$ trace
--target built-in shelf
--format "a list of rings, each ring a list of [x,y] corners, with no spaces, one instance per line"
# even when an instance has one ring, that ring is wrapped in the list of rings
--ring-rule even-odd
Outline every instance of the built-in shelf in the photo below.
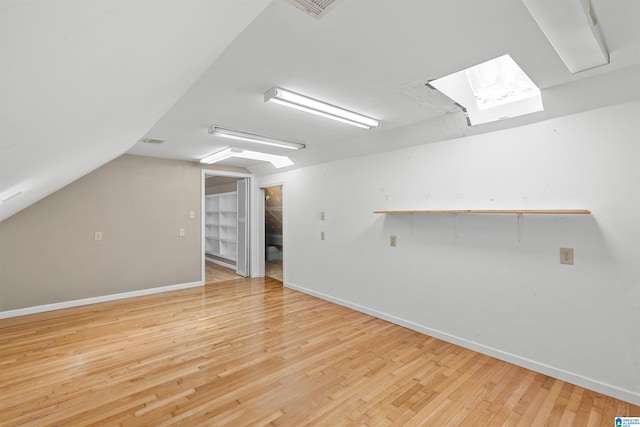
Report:
[[[520,215],[527,214],[567,215],[590,215],[591,211],[584,209],[565,209],[543,210],[530,210],[527,209],[523,210],[388,210],[374,211],[374,214],[516,214]]]
[[[227,193],[207,195],[205,199],[205,253],[217,257],[225,259],[207,258],[207,259],[225,266],[232,267],[237,258],[237,223],[238,219],[237,208],[237,191]]]

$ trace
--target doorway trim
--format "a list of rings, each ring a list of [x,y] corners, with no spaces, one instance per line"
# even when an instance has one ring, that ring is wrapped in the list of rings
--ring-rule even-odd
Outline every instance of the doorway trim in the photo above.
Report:
[[[201,180],[201,231],[200,235],[201,239],[201,249],[200,253],[201,267],[201,281],[204,287],[206,283],[206,273],[205,250],[206,241],[205,236],[205,215],[206,177],[219,176],[241,178],[247,178],[249,182],[248,212],[247,219],[249,222],[249,247],[248,268],[250,277],[254,275],[252,272],[254,268],[252,261],[255,250],[255,242],[253,230],[254,218],[253,212],[255,211],[252,206],[254,190],[254,184],[255,176],[249,173],[234,172],[211,169],[202,169]]]

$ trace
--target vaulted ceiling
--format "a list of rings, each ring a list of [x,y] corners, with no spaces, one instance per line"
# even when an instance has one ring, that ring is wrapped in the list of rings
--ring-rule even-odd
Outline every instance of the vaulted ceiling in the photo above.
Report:
[[[91,1],[79,0],[1,0],[1,90],[0,201],[11,198],[0,206],[0,221],[126,152],[157,122],[268,4],[269,0],[236,1],[112,0]]]
[[[286,0],[262,1],[215,0],[203,1],[34,1],[2,0],[2,158],[0,162],[0,199],[23,193],[0,206],[1,220],[125,152],[142,155],[195,161],[229,145],[248,148],[244,143],[231,144],[208,134],[207,128],[213,124],[305,143],[308,148],[293,153],[264,149],[275,154],[289,154],[296,167],[352,156],[497,130],[640,98],[640,2],[629,0],[592,0],[610,55],[610,64],[571,75],[521,0],[341,0],[319,20],[304,14]],[[442,114],[406,95],[422,83],[499,56],[508,53],[542,90],[545,112],[468,128],[462,113]],[[275,85],[349,108],[381,120],[380,128],[365,130],[264,102],[263,93]],[[275,171],[270,164],[233,158],[224,163],[247,167],[258,175]],[[164,140],[163,144],[146,144],[140,141],[147,138]]]

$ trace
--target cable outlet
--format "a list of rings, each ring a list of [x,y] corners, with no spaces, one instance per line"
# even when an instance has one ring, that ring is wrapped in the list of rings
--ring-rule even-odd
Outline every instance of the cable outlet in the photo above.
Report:
[[[395,235],[390,235],[390,246],[392,247],[396,247],[397,245],[397,236]]]
[[[572,248],[560,248],[560,262],[561,264],[572,265],[574,264],[574,249]]]

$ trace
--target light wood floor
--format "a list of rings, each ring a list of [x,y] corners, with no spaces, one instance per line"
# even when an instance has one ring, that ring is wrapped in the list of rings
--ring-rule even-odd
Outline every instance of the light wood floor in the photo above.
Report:
[[[206,260],[205,265],[205,274],[206,276],[205,283],[209,284],[238,279],[242,278],[242,276],[237,275],[234,270]],[[265,276],[281,281],[283,280],[283,265],[282,260],[278,260],[274,261],[265,261]]]
[[[168,426],[241,426],[258,425],[382,426],[386,425],[469,426],[612,426],[614,416],[640,416],[639,407],[541,375],[286,288],[274,279],[242,279],[201,287],[33,315],[0,320],[0,426]]]
[[[272,261],[265,261],[265,275],[278,280],[283,281],[283,260],[274,260]]]
[[[205,283],[208,284],[217,283],[232,280],[239,279],[243,277],[236,274],[235,270],[220,265],[209,261],[205,261]]]

